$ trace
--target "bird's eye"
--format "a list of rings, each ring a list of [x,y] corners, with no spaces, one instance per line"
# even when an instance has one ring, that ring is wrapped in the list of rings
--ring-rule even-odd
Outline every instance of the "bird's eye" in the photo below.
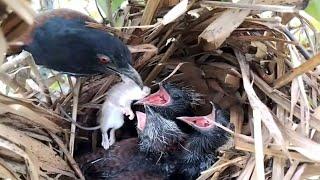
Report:
[[[106,64],[110,62],[111,61],[109,57],[105,55],[101,54],[98,54],[97,56],[100,63],[102,64]]]

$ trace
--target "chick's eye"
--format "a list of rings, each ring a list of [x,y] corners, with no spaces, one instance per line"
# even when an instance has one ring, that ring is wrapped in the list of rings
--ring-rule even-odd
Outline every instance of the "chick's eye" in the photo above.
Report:
[[[109,57],[105,55],[98,54],[97,56],[100,63],[102,64],[106,64],[110,62],[111,61]]]

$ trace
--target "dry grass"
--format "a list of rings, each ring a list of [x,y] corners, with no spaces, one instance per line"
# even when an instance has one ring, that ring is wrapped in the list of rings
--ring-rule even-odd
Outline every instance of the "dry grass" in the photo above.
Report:
[[[301,179],[320,176],[319,161],[320,143],[319,72],[319,32],[312,26],[313,19],[292,6],[302,7],[303,0],[292,0],[283,5],[280,0],[267,1],[256,0],[254,5],[250,0],[242,0],[240,4],[193,0],[189,1],[183,0],[179,3],[175,0],[149,1],[144,7],[137,1],[132,1],[119,15],[123,20],[123,27],[105,27],[95,24],[88,24],[92,27],[110,31],[126,41],[132,51],[135,65],[148,85],[158,82],[170,74],[168,81],[180,83],[191,87],[203,95],[208,105],[210,100],[230,111],[230,120],[234,127],[230,132],[234,137],[232,142],[221,151],[222,157],[211,167],[202,173],[199,179],[226,179],[233,177],[240,179]],[[60,111],[60,107],[71,113],[72,118],[83,124],[91,126],[95,124],[95,118],[106,91],[118,79],[113,76],[98,76],[82,80],[81,85],[70,78],[65,78],[58,74],[47,80],[43,80],[30,55],[24,53],[10,61],[5,61],[0,67],[0,79],[8,90],[6,95],[0,95],[0,177],[15,179],[30,179],[71,177],[84,178],[71,155],[78,145],[73,140],[92,142],[92,148],[96,148],[97,137],[95,133],[87,139],[88,132],[80,131],[70,124]],[[15,0],[19,5],[12,9],[27,23],[31,23],[34,13],[21,1]],[[5,52],[8,29],[4,36],[0,33],[1,53]],[[50,88],[55,83],[69,87],[66,92]],[[306,43],[301,44],[301,39],[294,38],[293,33],[305,37]],[[289,22],[294,18],[301,23],[293,28]],[[271,11],[269,18],[261,15],[261,11]],[[36,88],[26,83],[28,79],[32,79]],[[11,7],[9,1],[2,1]],[[172,76],[171,71],[177,71]]]

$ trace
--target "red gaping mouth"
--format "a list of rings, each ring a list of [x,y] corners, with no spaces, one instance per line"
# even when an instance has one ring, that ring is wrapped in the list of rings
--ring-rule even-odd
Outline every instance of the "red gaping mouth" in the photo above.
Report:
[[[142,99],[135,103],[136,104],[141,104],[153,106],[166,106],[170,104],[171,102],[171,98],[167,91],[161,86],[160,86],[159,90],[156,92]]]
[[[136,113],[137,117],[137,128],[141,131],[143,131],[145,127],[146,123],[146,114],[142,112],[137,111]]]
[[[213,127],[214,127],[215,117],[215,110],[214,105],[212,111],[209,115],[203,116],[185,117],[177,117],[177,119],[181,120],[191,126],[198,129],[203,130],[207,130]]]

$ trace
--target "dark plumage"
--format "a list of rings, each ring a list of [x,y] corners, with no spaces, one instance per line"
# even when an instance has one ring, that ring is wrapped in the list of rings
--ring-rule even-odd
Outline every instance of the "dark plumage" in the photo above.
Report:
[[[192,105],[196,104],[198,100],[200,95],[194,92],[193,90],[185,88],[181,88],[175,85],[170,83],[160,84],[158,91],[152,94],[137,102],[136,104],[144,104],[152,107],[152,109],[165,118],[174,121],[182,131],[187,133],[191,131],[191,128],[184,123],[180,121],[175,121],[175,117],[182,116],[193,116]]]
[[[165,117],[171,117],[169,118],[181,116],[183,115],[186,116],[192,115],[192,105],[196,102],[199,95],[193,91],[189,89],[185,88],[181,88],[175,85],[170,83],[165,83],[167,84],[160,84],[159,86],[159,90],[156,92],[152,94],[137,102],[137,104],[143,104],[154,107],[157,107],[157,112],[164,116]]]
[[[186,135],[182,132],[175,122],[162,116],[157,112],[155,112],[154,108],[145,105],[145,113],[137,112],[138,125],[137,125],[140,144],[139,144],[141,151],[155,153],[155,154],[172,152],[177,151],[177,149],[181,148],[181,142],[182,144]]]
[[[115,179],[120,180],[125,179],[136,180],[165,179],[169,178],[170,170],[174,164],[170,159],[161,159],[157,156],[153,156],[153,154],[148,154],[140,152],[138,148],[138,141],[136,138],[132,138],[115,143],[107,152],[103,149],[98,150],[96,153],[92,153],[84,156],[79,159],[80,166],[87,180],[110,179]]]
[[[76,11],[65,9],[57,9],[41,14],[35,19],[35,23],[20,39],[23,43],[21,47],[31,53],[35,60],[36,64],[45,66],[45,67],[59,71],[75,75],[87,75],[112,72],[125,75],[134,80],[138,85],[143,86],[141,78],[131,64],[131,55],[126,45],[125,45],[117,38],[103,31],[92,28],[86,27],[86,21],[94,21],[89,17]]]
[[[201,171],[205,170],[217,160],[216,155],[216,150],[227,142],[228,138],[228,134],[223,130],[214,125],[213,120],[225,126],[227,126],[229,122],[229,118],[227,114],[219,108],[213,105],[212,113],[206,116],[194,116],[191,105],[198,101],[198,95],[192,91],[180,88],[172,84],[165,84],[160,86],[159,91],[148,96],[139,102],[151,106],[149,109],[152,109],[152,118],[148,122],[148,116],[145,125],[145,130],[149,123],[153,126],[152,130],[146,131],[139,135],[141,143],[140,148],[146,149],[148,148],[155,151],[160,149],[174,157],[178,162],[177,170],[175,173],[183,176],[183,179],[194,179],[198,177]],[[177,141],[180,143],[168,143],[173,146],[174,151],[168,151],[167,144],[161,143],[161,138],[154,138],[156,134],[162,134],[168,142],[173,142],[179,134],[183,135],[183,140]],[[165,135],[171,133],[163,133],[168,131],[168,126],[164,125],[168,122],[171,124],[170,128],[173,127],[178,128],[177,133],[172,133],[176,136],[171,136]]]
[[[216,160],[216,150],[227,142],[229,136],[227,132],[218,127],[213,124],[214,121],[224,126],[228,126],[229,122],[229,118],[228,114],[219,108],[213,105],[212,113],[206,116],[184,117],[180,117],[176,118],[179,119],[193,127],[196,131],[190,134],[184,145],[184,148],[179,156],[179,160],[181,164],[180,171],[185,177],[187,179],[193,179],[199,176],[201,171],[203,171],[210,167]]]

